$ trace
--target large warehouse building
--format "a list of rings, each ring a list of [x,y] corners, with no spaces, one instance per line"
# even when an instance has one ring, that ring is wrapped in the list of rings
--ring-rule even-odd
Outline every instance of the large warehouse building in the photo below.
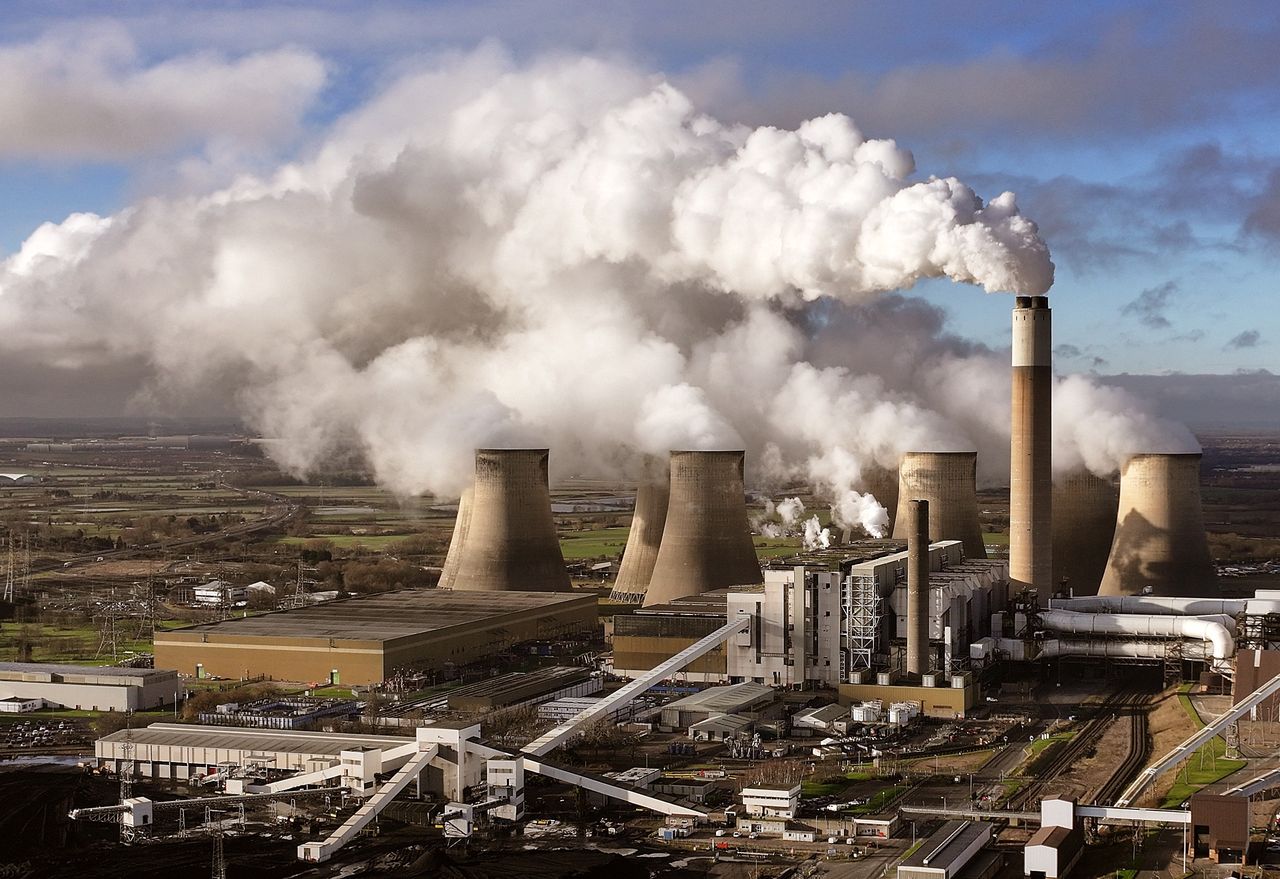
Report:
[[[399,668],[436,669],[451,663],[461,665],[481,660],[522,642],[593,633],[597,624],[596,596],[540,592],[504,592],[499,599],[487,594],[436,590],[406,590],[155,633],[156,664],[188,674],[204,674],[235,679],[260,676],[278,680],[366,684],[383,680]]]
[[[38,700],[50,707],[78,710],[109,711],[145,710],[173,703],[184,688],[175,670],[116,667],[99,667],[37,663],[2,662],[0,666],[0,698],[12,698],[22,700]]]

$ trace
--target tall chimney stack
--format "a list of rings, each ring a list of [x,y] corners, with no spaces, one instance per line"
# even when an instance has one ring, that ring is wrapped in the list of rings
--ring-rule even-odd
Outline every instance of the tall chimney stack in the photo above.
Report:
[[[1200,453],[1182,454],[1138,454],[1128,460],[1122,469],[1117,527],[1098,595],[1151,595],[1171,597],[1219,597],[1220,589],[1207,542],[1199,489]]]
[[[663,604],[678,598],[730,586],[763,583],[763,578],[750,533],[745,500],[744,451],[672,451],[670,457],[670,494],[662,537],[644,602],[644,606]]]
[[[907,627],[906,672],[909,676],[918,677],[929,671],[929,614],[930,604],[929,581],[930,562],[929,545],[929,501],[913,499],[907,502],[908,522],[907,540],[908,546],[907,581]]]
[[[1045,296],[1018,296],[1012,314],[1012,400],[1009,549],[1011,591],[1035,588],[1042,604],[1046,604],[1054,591],[1052,557],[1052,400],[1051,311]]]
[[[548,478],[548,451],[544,449],[477,449],[475,477],[469,503],[460,506],[459,519],[444,567],[451,588],[464,591],[569,591],[570,585],[551,512]]]
[[[904,455],[899,468],[900,485],[898,507],[892,535],[895,539],[908,539],[909,502],[918,499],[927,500],[928,532],[933,540],[961,540],[965,557],[971,559],[985,559],[987,555],[982,538],[976,494],[976,452],[909,452]]]
[[[617,577],[610,598],[614,601],[637,604],[643,603],[654,569],[666,520],[669,500],[669,479],[661,482],[643,482],[638,486],[635,507],[626,544]]]

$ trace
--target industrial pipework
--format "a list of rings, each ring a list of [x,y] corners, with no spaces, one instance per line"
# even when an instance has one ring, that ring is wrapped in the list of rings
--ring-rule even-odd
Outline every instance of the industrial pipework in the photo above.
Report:
[[[1051,310],[1045,296],[1018,296],[1012,314],[1012,396],[1009,549],[1011,590],[1019,591],[1033,587],[1043,603],[1053,594],[1052,537],[1052,383]]]

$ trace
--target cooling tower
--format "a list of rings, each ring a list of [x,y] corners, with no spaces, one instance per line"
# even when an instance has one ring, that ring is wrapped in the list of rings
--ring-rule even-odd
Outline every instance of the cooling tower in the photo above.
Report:
[[[451,588],[463,591],[569,591],[570,585],[552,517],[548,481],[548,450],[513,450],[479,449],[476,453],[475,478],[466,515],[460,503],[459,521],[444,568]]]
[[[1102,479],[1085,470],[1080,470],[1054,481],[1052,537],[1053,581],[1055,591],[1069,591],[1076,596],[1096,596],[1103,575],[1115,532],[1119,493],[1110,479]]]
[[[1034,587],[1042,603],[1047,601],[1054,591],[1052,560],[1052,475],[1051,466],[1052,418],[1051,311],[1045,296],[1018,296],[1012,314],[1012,402],[1009,541],[1010,587],[1015,592]]]
[[[926,500],[928,504],[928,532],[933,540],[961,540],[966,558],[983,559],[987,557],[981,534],[976,493],[976,452],[908,452],[902,459],[899,470],[900,482],[898,508],[892,535],[895,539],[906,539],[909,519],[908,503],[912,500]]]
[[[862,491],[871,493],[879,503],[885,507],[888,514],[888,522],[886,534],[893,534],[899,498],[899,476],[897,472],[872,465],[864,470]]]
[[[669,486],[663,483],[643,483],[638,486],[634,512],[618,575],[610,598],[615,601],[639,604],[643,601],[650,582],[657,558],[668,510]]]
[[[646,606],[666,603],[677,598],[735,585],[760,584],[763,580],[748,526],[744,482],[744,451],[672,451],[670,458],[670,494],[661,542],[644,602]]]
[[[908,557],[907,572],[907,615],[906,674],[917,677],[929,671],[929,613],[930,609],[929,576],[930,561],[928,520],[929,516],[929,503],[924,500],[909,500],[907,506],[909,517],[907,524]]]
[[[459,550],[470,524],[470,508],[473,492],[473,487],[467,487],[463,492],[459,500],[457,512],[448,550],[438,585],[441,589],[453,589],[455,585],[459,561],[461,557]]]
[[[1204,529],[1199,486],[1200,453],[1186,454],[1139,454],[1130,459],[1122,470],[1117,518],[1112,546],[1098,595],[1139,595],[1149,588],[1149,595],[1181,597],[1218,597],[1220,592]]]

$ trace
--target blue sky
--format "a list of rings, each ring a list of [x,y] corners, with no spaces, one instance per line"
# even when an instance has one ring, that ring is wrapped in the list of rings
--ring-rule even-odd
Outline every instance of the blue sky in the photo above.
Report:
[[[1025,212],[1040,224],[1059,268],[1053,298],[1061,371],[1227,373],[1280,366],[1280,311],[1275,280],[1280,257],[1280,15],[1272,3],[821,3],[683,2],[259,3],[46,2],[8,2],[0,28],[0,61],[34,71],[17,87],[37,96],[45,113],[29,135],[0,135],[0,253],[10,253],[38,224],[84,210],[110,214],[143,195],[220,179],[228,167],[267,167],[306,151],[335,119],[361,103],[399,70],[422,56],[498,40],[519,57],[562,51],[620,54],[667,75],[722,119],[788,126],[832,110],[848,114],[870,135],[894,138],[914,152],[921,174],[956,175],[987,197],[1012,188]],[[947,310],[955,332],[996,348],[1006,344],[1009,301],[931,281],[916,291]],[[76,104],[77,75],[93,78],[107,91],[119,85],[125,134],[69,131],[86,110]],[[224,102],[202,107],[196,98],[152,102],[161,71],[210,67]],[[220,73],[257,53],[281,53],[291,74],[269,84]],[[80,71],[74,58],[42,70],[36,60],[58,52],[99,60]],[[258,115],[244,109],[236,88],[270,92]]]

